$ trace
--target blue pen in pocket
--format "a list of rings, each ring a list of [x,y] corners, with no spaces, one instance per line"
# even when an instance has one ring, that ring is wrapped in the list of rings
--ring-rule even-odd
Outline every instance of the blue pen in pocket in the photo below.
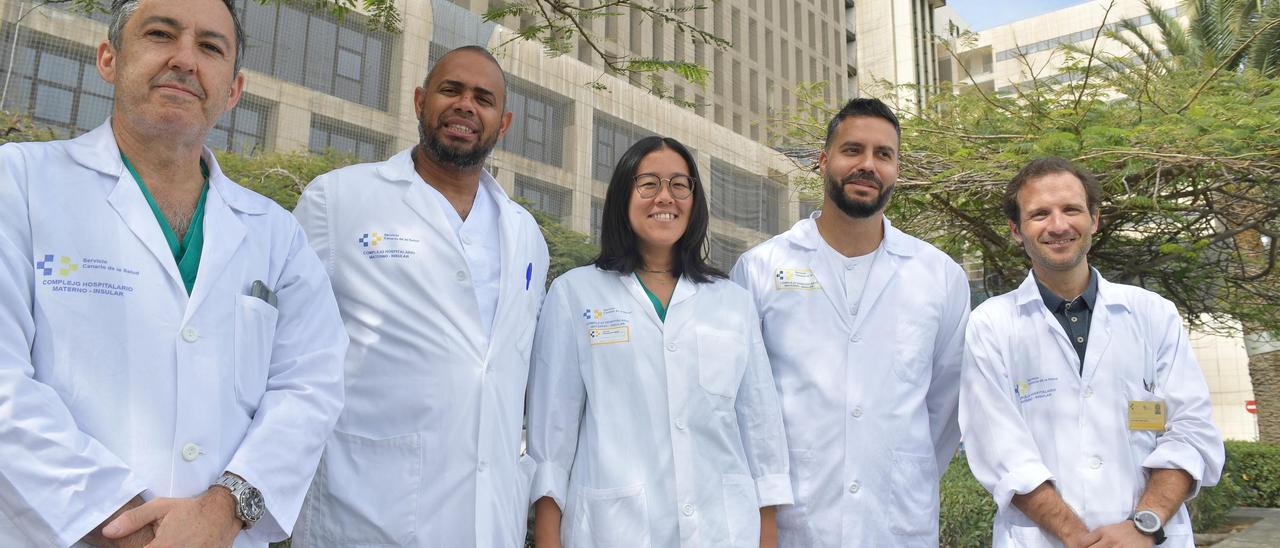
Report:
[[[532,275],[532,269],[533,267],[532,262],[529,262],[527,266],[525,274],[526,282],[526,286],[525,288],[527,292],[530,288],[530,286]]]

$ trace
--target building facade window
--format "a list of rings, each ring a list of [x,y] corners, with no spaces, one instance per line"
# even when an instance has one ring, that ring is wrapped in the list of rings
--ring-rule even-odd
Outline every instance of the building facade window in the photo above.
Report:
[[[512,113],[512,122],[506,133],[499,141],[500,149],[552,166],[563,166],[563,135],[568,125],[570,108],[561,97],[528,84],[521,83],[508,75],[507,110]]]
[[[593,119],[592,177],[597,181],[607,184],[610,180],[617,163],[623,153],[632,145],[643,137],[654,135],[653,131],[645,130],[600,112],[596,110]]]
[[[769,234],[780,233],[782,228],[782,210],[786,195],[786,187],[763,176],[751,173],[714,157],[711,163],[710,198],[710,211],[713,217],[720,218],[739,226]]]
[[[311,152],[320,153],[330,149],[354,155],[363,162],[380,160],[386,157],[390,138],[372,133],[367,129],[333,119],[312,114],[309,143],[308,147]]]
[[[235,109],[223,115],[215,126],[209,133],[206,139],[206,145],[214,149],[225,150],[241,154],[253,154],[266,148],[266,137],[268,122],[272,107],[270,102],[245,94],[241,98]]]
[[[592,243],[596,245],[600,244],[603,222],[604,199],[593,197],[591,201],[590,238]]]
[[[746,242],[711,232],[713,233],[708,233],[708,262],[714,267],[728,273],[732,268],[738,259],[747,249]]]
[[[516,174],[514,182],[514,195],[529,203],[530,208],[549,214],[562,224],[566,224],[570,217],[572,206],[572,198],[570,189],[561,187],[521,174]]]
[[[381,110],[387,110],[393,39],[389,33],[369,29],[358,15],[349,15],[340,23],[321,11],[309,12],[306,7],[272,3],[266,5],[250,0],[237,0],[246,36],[244,67],[324,93]]]

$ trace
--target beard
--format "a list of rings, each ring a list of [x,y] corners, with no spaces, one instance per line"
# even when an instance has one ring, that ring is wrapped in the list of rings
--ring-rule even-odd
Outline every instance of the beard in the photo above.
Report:
[[[884,208],[892,195],[893,187],[886,187],[877,175],[871,172],[859,172],[839,180],[829,174],[825,176],[825,185],[827,197],[846,215],[853,218],[868,218]],[[857,180],[864,180],[874,182],[879,190],[879,194],[875,199],[868,201],[861,200],[848,196],[844,191],[844,184]]]
[[[419,120],[420,143],[423,147],[426,154],[438,163],[453,166],[459,168],[469,168],[481,165],[495,146],[498,136],[496,132],[488,141],[483,140],[483,136],[481,132],[481,140],[469,148],[462,148],[456,147],[438,138],[436,132],[428,128],[424,117]]]

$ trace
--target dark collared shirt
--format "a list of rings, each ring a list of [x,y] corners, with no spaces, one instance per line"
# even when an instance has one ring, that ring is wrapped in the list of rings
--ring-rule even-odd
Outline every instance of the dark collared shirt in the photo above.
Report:
[[[1089,333],[1092,311],[1096,302],[1097,288],[1097,275],[1090,268],[1090,278],[1086,289],[1084,293],[1069,301],[1055,294],[1037,280],[1036,281],[1040,294],[1047,308],[1059,322],[1078,355],[1080,371],[1082,373]]]

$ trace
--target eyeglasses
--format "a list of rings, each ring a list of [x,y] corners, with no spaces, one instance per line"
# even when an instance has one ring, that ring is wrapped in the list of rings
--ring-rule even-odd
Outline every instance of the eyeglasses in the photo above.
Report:
[[[634,185],[640,197],[646,199],[653,198],[659,194],[664,182],[666,183],[672,198],[680,200],[687,199],[692,195],[695,179],[685,175],[676,175],[665,179],[652,174],[642,174],[634,177]]]

